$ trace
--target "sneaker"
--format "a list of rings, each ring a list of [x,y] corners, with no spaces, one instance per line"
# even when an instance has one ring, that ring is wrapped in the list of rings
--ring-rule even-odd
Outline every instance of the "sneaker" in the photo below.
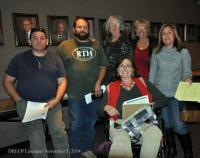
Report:
[[[90,151],[83,152],[82,155],[83,156],[86,158],[97,158],[95,154],[91,151],[89,150]]]

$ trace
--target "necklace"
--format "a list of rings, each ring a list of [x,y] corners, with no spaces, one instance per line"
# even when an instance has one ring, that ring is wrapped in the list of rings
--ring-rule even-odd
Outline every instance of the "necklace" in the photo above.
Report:
[[[39,57],[34,55],[34,57],[36,60],[38,64],[38,69],[40,70],[42,68],[42,64],[45,58],[45,56]]]
[[[129,91],[132,89],[135,84],[135,82],[133,81],[129,84],[120,83],[120,87],[121,86],[125,89]]]

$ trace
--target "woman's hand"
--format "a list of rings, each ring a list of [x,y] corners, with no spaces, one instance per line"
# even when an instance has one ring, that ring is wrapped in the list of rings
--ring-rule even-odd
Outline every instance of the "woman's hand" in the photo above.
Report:
[[[192,79],[191,78],[184,80],[189,83],[191,86],[192,82]]]
[[[110,105],[105,105],[104,110],[105,111],[109,114],[108,115],[112,116],[119,115],[120,115],[117,109],[116,109]]]

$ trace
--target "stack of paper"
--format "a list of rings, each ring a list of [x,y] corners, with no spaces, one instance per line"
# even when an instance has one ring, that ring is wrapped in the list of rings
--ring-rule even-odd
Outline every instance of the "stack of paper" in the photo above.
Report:
[[[125,120],[126,119],[131,115],[141,108],[145,107],[146,106],[150,106],[151,104],[149,102],[148,96],[146,95],[144,96],[143,96],[129,100],[128,100],[123,103],[122,110],[122,120]]]
[[[187,82],[183,82],[181,81],[178,86],[175,96],[175,98],[181,101],[195,101],[200,102],[200,83],[192,83],[191,85]]]
[[[26,110],[25,115],[22,121],[23,123],[28,122],[39,119],[46,119],[47,114],[48,110],[48,106],[46,107],[45,108],[46,103],[33,102],[29,101],[27,102],[27,106]]]

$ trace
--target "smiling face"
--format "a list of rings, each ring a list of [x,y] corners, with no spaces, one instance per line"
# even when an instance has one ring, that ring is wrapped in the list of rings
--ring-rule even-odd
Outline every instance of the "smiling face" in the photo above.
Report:
[[[174,43],[175,38],[173,30],[171,27],[168,26],[164,28],[162,32],[162,40],[165,46],[169,48],[172,48]]]
[[[124,59],[123,59],[121,63],[119,65],[117,69],[117,71],[121,79],[125,79],[132,78],[132,73],[133,75],[134,70],[133,66],[130,60],[126,58]]]
[[[111,34],[113,35],[111,36],[116,36],[120,35],[120,24],[118,20],[117,19],[113,17],[110,21],[110,26],[109,24]]]
[[[148,34],[147,31],[147,27],[145,25],[141,24],[139,24],[136,28],[135,30],[136,32],[137,37],[140,38],[147,38]]]
[[[28,20],[24,20],[23,23],[23,29],[27,32],[29,32],[31,29],[31,22]]]

